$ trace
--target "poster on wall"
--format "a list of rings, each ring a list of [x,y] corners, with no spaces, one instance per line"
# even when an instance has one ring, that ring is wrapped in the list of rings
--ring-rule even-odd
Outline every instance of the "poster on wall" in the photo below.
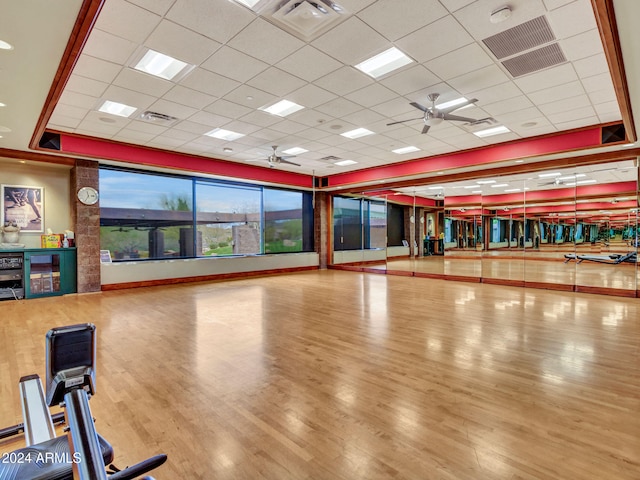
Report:
[[[26,186],[16,185],[1,185],[2,199],[0,225],[4,226],[8,224],[17,225],[22,233],[27,233],[31,232],[36,233],[44,231],[44,191],[43,187]]]

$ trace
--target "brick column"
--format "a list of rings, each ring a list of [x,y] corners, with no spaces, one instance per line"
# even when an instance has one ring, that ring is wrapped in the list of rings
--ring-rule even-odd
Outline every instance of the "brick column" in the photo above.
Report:
[[[328,194],[324,192],[315,192],[314,223],[314,240],[315,250],[319,255],[319,267],[325,270],[330,262],[330,246],[332,243],[330,223],[331,220],[329,216],[331,212],[330,204],[332,197]]]
[[[78,201],[76,194],[81,187],[88,186],[98,189],[99,185],[99,163],[87,160],[76,160],[75,166],[71,171],[71,204],[72,216],[75,232],[75,242],[77,249],[77,291],[81,293],[96,292],[101,290],[100,266],[100,215],[99,202],[94,205],[85,205]]]

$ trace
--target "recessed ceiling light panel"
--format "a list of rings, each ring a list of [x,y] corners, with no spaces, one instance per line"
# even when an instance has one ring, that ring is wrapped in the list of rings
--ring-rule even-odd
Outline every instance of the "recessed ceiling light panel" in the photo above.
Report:
[[[356,164],[359,163],[353,160],[343,160],[341,161],[333,163],[338,166],[347,166]]]
[[[125,117],[130,117],[138,108],[117,102],[107,100],[97,109],[102,112],[118,116]]]
[[[282,100],[269,106],[258,109],[274,115],[285,117],[304,108],[304,107],[297,104],[288,100]]]
[[[510,131],[507,127],[501,125],[501,126],[494,127],[487,129],[478,131],[473,133],[477,136],[481,138],[497,135],[507,133],[511,132]]]
[[[414,61],[398,49],[393,47],[364,61],[357,65],[355,67],[364,73],[374,78],[378,78],[390,72],[400,68]]]
[[[142,72],[168,80],[175,81],[181,78],[195,67],[186,63],[164,54],[148,49],[133,68]]]
[[[219,139],[230,141],[236,140],[244,136],[244,134],[242,134],[220,128],[215,129],[210,131],[204,134],[204,135]]]
[[[420,149],[414,146],[409,146],[401,148],[393,150],[392,151],[393,153],[400,154],[412,153],[420,150]]]
[[[14,47],[10,44],[2,40],[0,40],[0,49],[5,50],[12,50]]]
[[[285,150],[282,152],[288,155],[297,155],[302,154],[307,152],[309,151],[305,149],[300,147],[295,147]]]
[[[374,134],[374,132],[364,128],[359,128],[346,132],[345,132],[340,135],[348,138],[353,139],[354,139]]]

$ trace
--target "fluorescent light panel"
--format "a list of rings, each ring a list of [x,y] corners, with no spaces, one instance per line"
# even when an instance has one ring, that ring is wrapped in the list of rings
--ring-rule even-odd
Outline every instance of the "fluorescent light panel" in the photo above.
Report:
[[[288,155],[296,155],[308,152],[309,151],[305,149],[300,147],[295,147],[285,150],[282,152]]]
[[[164,54],[149,49],[134,67],[137,70],[168,80],[172,80],[185,70],[190,65],[186,63]]]
[[[496,188],[507,187],[510,185],[506,183],[502,183],[500,184],[495,184],[491,185],[492,188]]]
[[[10,44],[2,40],[0,40],[0,49],[5,50],[12,50],[13,48],[14,47]]]
[[[543,173],[538,175],[539,178],[559,177],[563,174],[559,172],[551,172],[549,173]]]
[[[479,180],[475,182],[479,185],[487,185],[496,183],[496,181],[494,180]]]
[[[260,108],[260,110],[264,111],[271,114],[283,117],[287,116],[291,114],[304,108],[304,107],[297,104],[293,102],[286,100],[282,100],[267,107]]]
[[[210,131],[204,134],[204,135],[219,139],[230,141],[237,140],[245,135],[235,132],[219,128],[215,129]]]
[[[124,104],[107,100],[100,106],[98,110],[102,112],[118,116],[124,117],[128,117],[137,110],[137,108]]]
[[[252,9],[260,0],[234,0],[238,3],[240,3]]]
[[[354,139],[370,135],[374,133],[374,132],[364,128],[359,128],[340,134],[343,136],[352,139]]]
[[[512,189],[505,189],[504,192],[507,193],[519,192],[522,190],[518,188],[514,188]]]
[[[397,149],[391,151],[394,153],[399,154],[403,154],[415,152],[420,150],[420,149],[414,146],[408,146],[406,147],[401,148]]]
[[[388,73],[404,66],[412,62],[412,60],[397,48],[393,47],[389,49],[355,66],[355,67],[373,78],[377,78]]]
[[[476,136],[481,138],[502,134],[511,132],[510,131],[507,127],[503,126],[496,126],[498,127],[493,127],[488,129],[482,130],[475,132],[473,132]]]
[[[353,160],[343,160],[341,161],[333,163],[338,166],[345,166],[357,164],[359,162],[357,162]]]
[[[464,97],[462,97],[446,102],[437,105],[437,108],[440,110],[444,109],[465,103],[468,100]],[[472,104],[468,105],[472,107]]]

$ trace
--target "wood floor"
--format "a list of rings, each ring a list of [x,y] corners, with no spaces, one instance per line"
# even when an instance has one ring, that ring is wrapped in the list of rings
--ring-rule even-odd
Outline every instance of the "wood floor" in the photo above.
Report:
[[[123,466],[163,451],[169,455],[168,463],[153,474],[158,479],[336,480],[371,479],[514,479],[531,480],[560,479],[640,479],[640,300],[624,298],[329,270],[232,281],[144,288],[65,297],[0,303],[0,427],[19,422],[21,416],[17,383],[21,375],[44,372],[44,335],[50,327],[89,321],[98,326],[97,394],[90,402],[99,432],[115,445],[116,464]],[[4,452],[20,445],[4,441],[0,448]]]

